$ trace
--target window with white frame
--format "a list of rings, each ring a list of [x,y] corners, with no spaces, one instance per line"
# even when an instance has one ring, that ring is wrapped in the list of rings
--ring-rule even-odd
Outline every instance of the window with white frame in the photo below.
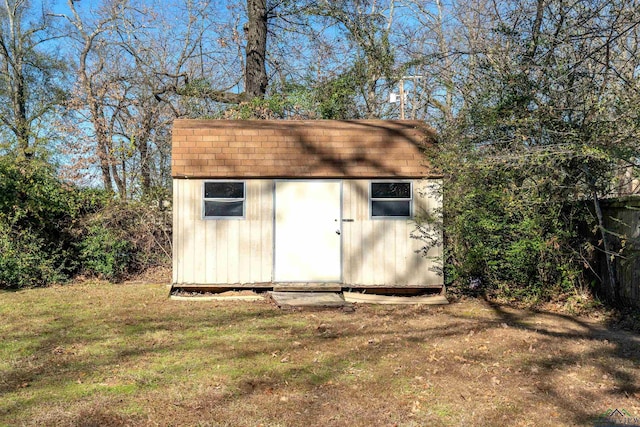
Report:
[[[203,218],[244,218],[245,214],[245,197],[246,191],[245,182],[241,181],[206,181],[203,186]]]
[[[374,181],[370,183],[370,209],[371,217],[376,218],[409,218],[412,214],[412,183],[404,181]]]

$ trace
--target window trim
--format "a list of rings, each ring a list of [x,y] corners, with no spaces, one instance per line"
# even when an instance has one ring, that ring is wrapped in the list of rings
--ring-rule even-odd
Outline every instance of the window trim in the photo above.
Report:
[[[414,188],[412,180],[392,179],[385,179],[383,180],[371,180],[368,187],[369,193],[369,218],[373,220],[406,220],[414,217],[414,196],[413,192]],[[409,197],[405,198],[376,198],[372,197],[372,187],[374,183],[409,183]],[[409,201],[409,216],[373,216],[373,203],[377,201]]]
[[[201,192],[202,201],[201,212],[201,218],[204,220],[242,220],[246,219],[246,210],[247,188],[247,182],[244,180],[225,179],[223,180],[205,180],[202,185]],[[226,198],[222,197],[208,198],[205,197],[206,185],[208,183],[231,183],[234,182],[239,182],[243,184],[243,198]],[[206,216],[206,202],[238,202],[242,200],[242,216]]]

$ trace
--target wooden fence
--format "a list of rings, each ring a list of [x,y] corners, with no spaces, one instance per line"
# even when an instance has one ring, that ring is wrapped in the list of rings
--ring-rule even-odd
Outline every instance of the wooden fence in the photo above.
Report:
[[[615,273],[619,299],[625,305],[640,307],[640,195],[622,197],[615,199],[602,200],[602,206],[606,229],[610,234],[611,240],[614,244],[612,249],[620,253],[614,259]],[[600,270],[604,275],[600,277],[606,277],[606,260],[603,253],[600,262]]]

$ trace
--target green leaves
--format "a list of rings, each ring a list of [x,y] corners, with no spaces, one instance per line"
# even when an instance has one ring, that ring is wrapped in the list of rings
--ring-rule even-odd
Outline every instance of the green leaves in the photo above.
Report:
[[[474,87],[466,95],[457,118],[446,124],[443,134],[443,153],[436,161],[446,174],[445,219],[451,257],[451,277],[460,278],[479,276],[506,295],[549,298],[577,287],[585,290],[591,280],[587,273],[590,266],[582,251],[593,237],[586,231],[594,220],[587,207],[598,197],[613,195],[620,191],[620,172],[640,159],[639,92],[637,82],[638,10],[623,2],[633,13],[625,14],[604,0],[599,0],[589,4],[539,0],[535,2],[513,2],[493,12],[494,17],[483,37],[483,48],[469,55],[468,72]],[[600,242],[606,250],[607,237],[605,232]]]
[[[17,161],[12,157],[0,157],[0,287],[16,288],[45,285],[65,280],[74,267],[70,253],[70,242],[69,235],[72,219],[77,211],[76,196],[75,190],[64,185],[57,179],[51,167],[34,159],[30,161]]]
[[[114,230],[95,223],[90,226],[86,234],[79,244],[79,254],[82,261],[82,268],[86,272],[108,280],[120,280],[128,271],[131,262],[135,255],[133,244],[121,236],[118,236]]]

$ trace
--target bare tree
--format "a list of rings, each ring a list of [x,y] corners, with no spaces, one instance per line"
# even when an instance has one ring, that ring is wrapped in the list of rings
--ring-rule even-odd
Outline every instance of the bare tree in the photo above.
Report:
[[[18,155],[29,157],[33,155],[38,138],[45,130],[39,126],[62,99],[61,83],[63,66],[54,53],[56,36],[52,34],[50,20],[44,9],[39,12],[30,6],[29,1],[19,0],[4,0],[0,7],[0,120],[16,141]]]
[[[106,4],[91,14],[82,14],[75,2],[69,0],[70,16],[64,16],[72,25],[77,57],[77,89],[69,105],[76,111],[78,120],[87,120],[91,125],[104,188],[113,192],[113,182],[121,198],[127,198],[139,187],[144,195],[149,193],[153,185],[152,171],[159,169],[154,165],[156,153],[163,157],[158,161],[167,167],[168,143],[168,132],[164,132],[172,118],[189,114],[183,99],[203,95],[193,88],[198,82],[198,67],[202,70],[213,53],[202,51],[205,35],[211,29],[212,19],[206,14],[208,3],[188,2],[180,9],[178,5],[162,13],[156,13],[152,7],[143,3],[138,5],[123,1]],[[166,172],[157,172],[157,176],[166,176]]]
[[[125,6],[124,2],[114,2],[104,6],[94,12],[96,18],[90,21],[82,17],[73,0],[68,0],[68,6],[71,12],[71,16],[65,16],[73,27],[72,38],[76,47],[76,60],[77,86],[73,97],[69,103],[69,107],[78,111],[92,125],[95,142],[95,150],[99,163],[103,186],[109,192],[114,192],[113,181],[122,197],[126,198],[126,184],[118,170],[119,157],[114,146],[114,134],[113,127],[117,113],[127,107],[123,103],[124,96],[114,96],[118,90],[126,90],[119,84],[122,78],[118,70],[119,63],[110,59],[118,56],[109,42],[110,35],[115,33]]]

